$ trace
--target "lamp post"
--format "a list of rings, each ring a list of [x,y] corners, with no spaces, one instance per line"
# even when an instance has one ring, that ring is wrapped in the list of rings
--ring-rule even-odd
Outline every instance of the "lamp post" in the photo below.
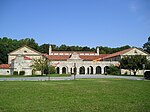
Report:
[[[143,66],[143,74],[144,76],[145,65],[146,64],[141,65]]]
[[[74,81],[76,78],[76,63],[74,63]]]
[[[51,65],[49,60],[48,65],[48,80],[50,80],[50,67]]]

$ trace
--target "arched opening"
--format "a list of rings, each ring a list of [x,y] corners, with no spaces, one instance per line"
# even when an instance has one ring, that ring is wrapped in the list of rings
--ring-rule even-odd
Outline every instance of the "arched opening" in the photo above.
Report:
[[[89,66],[87,69],[87,74],[91,73],[89,71]]]
[[[63,67],[62,70],[62,74],[66,74],[66,67]]]
[[[83,66],[81,68],[80,66],[79,72],[80,70],[80,74],[85,74],[85,67]]]
[[[109,66],[105,66],[104,69],[104,74],[107,74],[109,69]]]
[[[56,69],[56,73],[59,74],[60,74],[60,68],[58,66]]]
[[[101,74],[101,68],[102,67],[98,66],[96,68],[96,74]]]

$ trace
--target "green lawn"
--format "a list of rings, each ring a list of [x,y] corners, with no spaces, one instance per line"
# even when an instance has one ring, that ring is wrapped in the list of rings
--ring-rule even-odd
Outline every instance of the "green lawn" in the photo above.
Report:
[[[150,112],[150,81],[138,81],[119,79],[79,79],[81,80],[63,81],[55,81],[31,82],[25,81],[11,82],[0,82],[0,112]]]

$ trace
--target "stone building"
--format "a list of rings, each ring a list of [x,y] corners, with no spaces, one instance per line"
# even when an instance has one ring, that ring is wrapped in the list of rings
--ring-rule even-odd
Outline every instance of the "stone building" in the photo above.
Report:
[[[20,71],[25,71],[25,75],[32,75],[32,69],[31,65],[33,64],[33,59],[37,59],[43,57],[43,54],[27,46],[24,46],[20,48],[15,50],[15,51],[10,52],[8,55],[8,64],[4,64],[0,65],[0,75],[12,75],[14,71],[17,71],[19,75]]]
[[[43,54],[27,46],[24,46],[8,54],[8,64],[4,64],[0,65],[0,74],[3,75],[8,75],[13,74],[14,71],[19,71],[17,72],[24,71],[25,71],[25,75],[32,75],[32,69],[31,65],[33,64],[33,59],[38,59],[44,57],[49,59],[50,61],[49,65],[55,66],[56,72],[56,73],[61,74],[74,74],[72,73],[81,74],[104,74],[107,70],[111,65],[118,66],[120,65],[119,60],[123,57],[129,55],[145,55],[149,60],[149,54],[139,49],[135,48],[131,48],[118,52],[111,54],[99,54],[99,48],[97,48],[97,52],[93,52],[77,51],[53,51],[50,45],[49,50],[49,54]],[[128,70],[121,70],[122,75],[123,74],[126,72],[128,72]],[[143,71],[138,71],[137,74],[143,74]]]

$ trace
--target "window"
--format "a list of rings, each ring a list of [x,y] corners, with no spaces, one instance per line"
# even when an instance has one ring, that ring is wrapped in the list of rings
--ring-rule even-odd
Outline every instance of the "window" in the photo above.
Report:
[[[9,73],[9,71],[6,72]]]
[[[24,52],[25,53],[27,53],[26,49]]]

